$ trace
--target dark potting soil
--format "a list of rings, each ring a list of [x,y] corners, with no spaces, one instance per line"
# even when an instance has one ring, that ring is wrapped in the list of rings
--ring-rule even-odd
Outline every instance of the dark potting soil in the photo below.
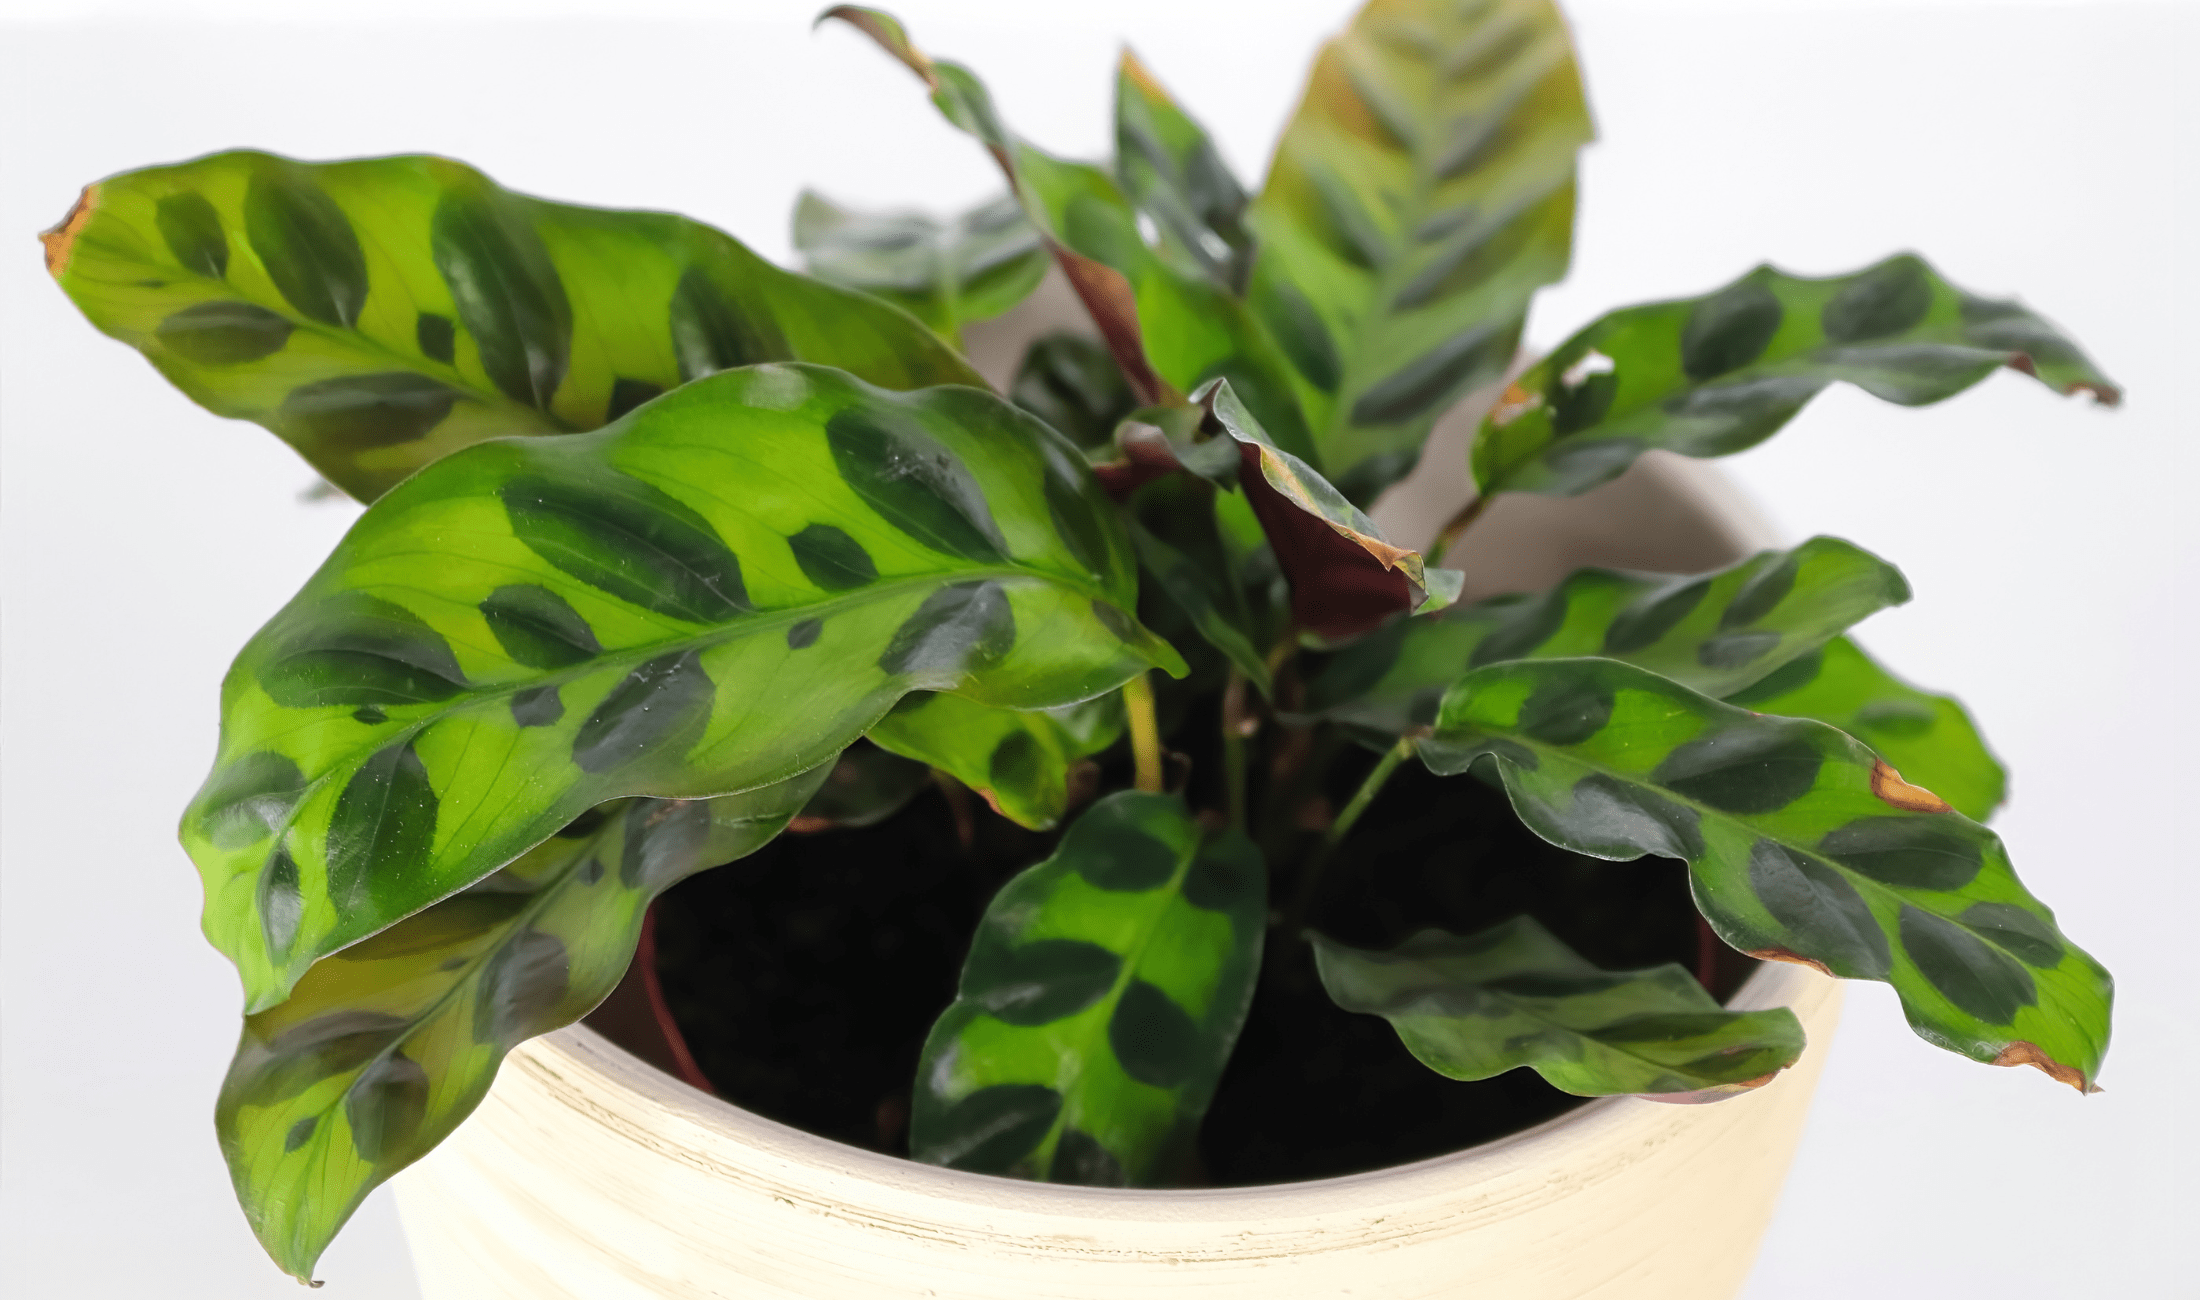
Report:
[[[783,836],[755,855],[676,886],[657,909],[658,970],[667,1002],[698,1064],[722,1096],[754,1112],[853,1145],[906,1156],[908,1095],[924,1035],[950,1000],[975,924],[1000,884],[1050,851],[1054,837],[1024,831],[967,797],[962,810],[974,837],[966,851],[949,798],[928,788],[899,813],[870,828]],[[1435,778],[1411,762],[1400,769],[1332,860],[1309,914],[1315,926],[1356,947],[1386,948],[1429,926],[1465,934],[1524,913],[1535,917],[1591,961],[1610,970],[1711,959],[1713,992],[1725,997],[1754,963],[1721,945],[1704,949],[1681,864],[1657,857],[1613,864],[1552,847],[1521,826],[1501,793],[1472,778]],[[1385,1020],[1339,1011],[1322,992],[1305,944],[1271,929],[1262,979],[1241,1038],[1200,1132],[1204,1180],[1217,1186],[1292,1181],[1373,1169],[1440,1154],[1524,1129],[1582,1103],[1522,1068],[1475,1084],[1445,1079],[1409,1056]],[[1373,760],[1341,760],[1329,785],[1340,803]],[[1274,907],[1285,907],[1298,884],[1287,876],[1270,884]],[[1108,772],[1107,789],[1127,783],[1128,773]]]

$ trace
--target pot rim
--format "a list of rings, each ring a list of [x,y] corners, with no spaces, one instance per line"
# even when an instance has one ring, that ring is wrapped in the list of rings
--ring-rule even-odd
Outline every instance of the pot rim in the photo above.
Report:
[[[1607,1140],[1640,1140],[1648,1106],[1677,1120],[1700,1107],[1676,1106],[1628,1096],[1597,1098],[1529,1128],[1460,1150],[1374,1170],[1297,1182],[1214,1188],[1103,1188],[1037,1182],[936,1166],[849,1145],[752,1113],[725,1099],[696,1090],[639,1059],[584,1025],[574,1025],[534,1041],[508,1061],[593,1112],[599,1121],[651,1146],[664,1148],[668,1127],[692,1126],[716,1142],[680,1142],[682,1160],[724,1168],[710,1148],[738,1147],[784,1170],[807,1169],[833,1187],[840,1208],[879,1202],[860,1188],[1042,1217],[1157,1222],[1328,1214],[1357,1209],[1379,1212],[1436,1195],[1456,1197],[1465,1186],[1513,1178],[1558,1151]],[[1812,983],[1838,984],[1794,965],[1764,961],[1726,1003],[1743,1011],[1793,1005],[1817,992]],[[597,1074],[597,1087],[611,1085],[634,1095],[638,1115],[619,1115],[588,1101],[573,1074]],[[1765,1087],[1715,1104],[1750,1105],[1750,1098],[1788,1083],[1789,1070]]]

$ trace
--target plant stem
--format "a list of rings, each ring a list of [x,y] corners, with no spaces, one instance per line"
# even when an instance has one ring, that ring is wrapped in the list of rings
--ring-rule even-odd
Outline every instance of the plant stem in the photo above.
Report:
[[[1323,840],[1324,857],[1341,842],[1402,761],[1413,753],[1414,740],[1403,736],[1375,765],[1351,799],[1325,832]]]
[[[1243,831],[1247,823],[1247,759],[1245,742],[1251,731],[1252,721],[1245,714],[1245,694],[1247,682],[1243,674],[1233,667],[1229,672],[1222,697],[1220,735],[1227,792],[1227,808],[1230,826]]]
[[[1477,496],[1464,505],[1441,529],[1427,552],[1428,562],[1440,564],[1448,551],[1479,517],[1492,499],[1493,494],[1486,493]]]
[[[1413,752],[1414,742],[1410,737],[1403,737],[1379,759],[1345,807],[1331,823],[1306,861],[1292,904],[1286,915],[1284,929],[1287,934],[1297,934],[1302,928],[1315,900],[1320,882],[1331,856],[1403,760]]]
[[[1154,696],[1148,674],[1141,673],[1122,686],[1134,759],[1134,785],[1139,791],[1159,794],[1163,788],[1163,763]]]

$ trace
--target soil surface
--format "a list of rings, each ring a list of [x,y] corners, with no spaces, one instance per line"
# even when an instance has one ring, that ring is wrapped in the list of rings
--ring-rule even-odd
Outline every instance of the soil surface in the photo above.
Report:
[[[783,836],[754,855],[676,886],[657,910],[658,968],[666,999],[697,1062],[722,1096],[754,1112],[853,1145],[905,1156],[909,1091],[923,1037],[950,1000],[974,926],[999,885],[1049,852],[1054,837],[1023,831],[969,798],[961,811],[974,834],[966,850],[949,797],[929,787],[896,815],[870,828]],[[1438,779],[1411,762],[1401,768],[1332,860],[1308,914],[1316,927],[1358,947],[1387,947],[1426,927],[1466,933],[1528,913],[1600,967],[1625,970],[1670,961],[1710,975],[1714,992],[1725,997],[1754,963],[1719,944],[1705,949],[1680,863],[1655,857],[1614,864],[1547,845],[1519,824],[1500,792],[1471,777]],[[1266,965],[1246,1026],[1201,1131],[1202,1182],[1226,1186],[1301,1180],[1385,1167],[1460,1149],[1531,1126],[1582,1103],[1522,1068],[1476,1084],[1445,1079],[1409,1056],[1385,1020],[1339,1011],[1320,989],[1306,944],[1271,929]],[[1338,759],[1326,787],[1339,805],[1374,759],[1356,752]],[[1270,884],[1274,908],[1286,909],[1299,884],[1286,873]],[[1111,764],[1103,789],[1129,783]],[[1211,804],[1195,778],[1193,806]]]

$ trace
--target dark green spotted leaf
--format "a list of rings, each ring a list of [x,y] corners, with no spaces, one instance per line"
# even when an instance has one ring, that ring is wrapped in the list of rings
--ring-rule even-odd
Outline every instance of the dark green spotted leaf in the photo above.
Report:
[[[1187,1151],[1246,1013],[1259,965],[1265,924],[1266,873],[1257,849],[1238,831],[1205,832],[1177,797],[1125,791],[1099,801],[1075,820],[1052,857],[1012,879],[987,907],[962,974],[957,999],[935,1025],[923,1048],[912,1107],[911,1154],[929,1163],[1046,1181],[1148,1187],[1168,1181]]]
[[[1125,195],[1157,224],[1163,254],[1234,292],[1242,295],[1252,263],[1253,240],[1243,221],[1248,197],[1207,134],[1126,47],[1120,58],[1116,91],[1116,176]]]
[[[1909,598],[1909,586],[1894,567],[1842,540],[1819,536],[1787,552],[1764,551],[1722,571],[1696,576],[1638,574],[1593,568],[1578,570],[1545,594],[1503,596],[1403,621],[1341,651],[1308,683],[1307,711],[1391,736],[1432,723],[1444,692],[1468,669],[1511,659],[1604,656],[1648,669],[1705,694],[1727,697],[1817,649],[1849,625]]]
[[[680,382],[717,370],[765,361],[802,360],[835,366],[888,389],[980,382],[951,347],[872,297],[778,269],[720,231],[670,214],[588,209],[504,191],[477,171],[445,158],[409,156],[314,164],[240,150],[117,175],[89,186],[66,221],[47,235],[47,267],[95,327],[137,348],[188,396],[215,413],[265,424],[340,488],[369,501],[421,465],[487,437],[594,430]]]
[[[869,293],[904,308],[958,347],[962,325],[998,316],[1024,299],[1040,282],[1049,260],[1046,249],[1013,197],[1004,195],[946,221],[916,211],[862,213],[839,207],[812,191],[801,193],[793,220],[793,240],[809,272],[820,280]]]
[[[1981,299],[1947,282],[1920,258],[1903,253],[1853,275],[1800,278],[1763,265],[1709,296],[1622,308],[1589,325],[1519,377],[1484,421],[1470,457],[1479,489],[1574,495],[1620,475],[1642,451],[1657,447],[1700,458],[1726,455],[1756,445],[1785,425],[1814,395],[1841,379],[1885,400],[1912,407],[1948,399],[2004,365],[2028,373],[2059,393],[2090,392],[2100,405],[2115,406],[2121,394],[2062,333],[2018,303]]]
[[[1501,662],[1463,675],[1442,701],[1433,736],[1419,745],[1431,770],[1455,774],[1481,759],[1493,759],[1519,815],[1538,835],[1575,851],[1622,861],[1650,853],[1688,861],[1696,903],[1722,939],[1745,952],[1893,985],[1913,1028],[1927,1040],[1977,1060],[2037,1066],[2081,1091],[2092,1087],[2108,1043],[2111,981],[2101,965],[2058,933],[2052,913],[2021,886],[1998,837],[1901,775],[1853,738],[1818,721],[1762,715],[1718,702],[1642,669],[1606,658]]]
[[[1972,719],[1954,698],[1920,690],[1889,673],[1847,637],[1835,637],[1819,651],[1795,659],[1745,690],[1726,696],[1727,702],[1764,713],[1825,721],[1865,743],[1912,783],[1930,790],[1965,816],[1983,822],[2001,805],[2006,793],[2006,774],[1985,743]]]
[[[1105,447],[1119,423],[1137,407],[1137,400],[1104,345],[1087,336],[1063,332],[1042,336],[1028,346],[1009,391],[1010,399],[1086,449]]]
[[[1292,381],[1320,453],[1314,462],[1353,500],[1362,504],[1411,469],[1436,418],[1462,393],[1497,379],[1512,361],[1531,294],[1565,275],[1570,258],[1577,152],[1594,134],[1565,22],[1551,0],[1451,3],[1444,0],[1373,0],[1319,53],[1303,98],[1278,146],[1269,176],[1246,219],[1261,243],[1248,302],[1292,364]]]
[[[1122,734],[1124,719],[1118,695],[1042,711],[990,707],[952,694],[911,693],[866,733],[880,748],[945,771],[983,796],[996,812],[1034,830],[1054,827],[1069,807],[1073,771],[1081,760],[1103,751]]]
[[[794,833],[812,833],[839,828],[859,828],[877,824],[901,809],[933,779],[930,766],[887,751],[863,740],[843,751],[815,794],[788,826]]]
[[[1331,998],[1346,1011],[1384,1016],[1416,1059],[1449,1078],[1478,1081],[1526,1065],[1562,1091],[1582,1096],[1645,1095],[1661,1101],[1716,1101],[1763,1085],[1799,1058],[1805,1041],[1795,1014],[1787,1008],[1742,1012],[1724,1010],[1686,969],[1674,964],[1623,972],[1601,971],[1525,915],[1465,938],[1426,930],[1386,953],[1357,950],[1316,934],[1313,938],[1320,977]]]
[[[605,431],[558,439],[498,439],[437,462],[370,507],[326,564],[241,654],[226,683],[217,769],[185,818],[184,837],[205,878],[207,934],[241,968],[251,1012],[274,1006],[312,963],[480,879],[591,807],[618,796],[703,797],[754,789],[826,762],[910,691],[955,691],[984,706],[1035,710],[1094,698],[1153,665],[1184,671],[1173,651],[1134,622],[1136,563],[1115,513],[1073,447],[998,397],[964,386],[892,394],[821,366],[753,366],[691,382]]]
[[[825,767],[743,794],[703,800],[624,800],[594,811],[490,877],[310,967],[286,1002],[248,1017],[217,1107],[217,1128],[246,1217],[278,1265],[301,1280],[310,1279],[316,1258],[370,1190],[433,1148],[470,1113],[486,1093],[505,1054],[521,1041],[578,1020],[609,993],[632,961],[645,909],[660,892],[688,875],[750,853],[771,839],[825,778]]]
[[[1130,501],[1131,531],[1143,568],[1203,639],[1215,647],[1264,695],[1271,691],[1271,674],[1260,648],[1264,642],[1217,517],[1218,488],[1187,473],[1163,476],[1137,489]]]
[[[1139,209],[1106,168],[1057,158],[1020,139],[1004,124],[983,83],[963,65],[926,57],[911,47],[900,24],[878,11],[842,5],[825,13],[854,23],[925,80],[942,115],[986,146],[1091,316],[1138,401],[1145,404],[1170,403],[1205,381],[1227,377],[1281,446],[1314,464],[1320,464],[1291,386],[1288,362],[1234,293],[1204,272],[1151,246],[1139,229]]]

